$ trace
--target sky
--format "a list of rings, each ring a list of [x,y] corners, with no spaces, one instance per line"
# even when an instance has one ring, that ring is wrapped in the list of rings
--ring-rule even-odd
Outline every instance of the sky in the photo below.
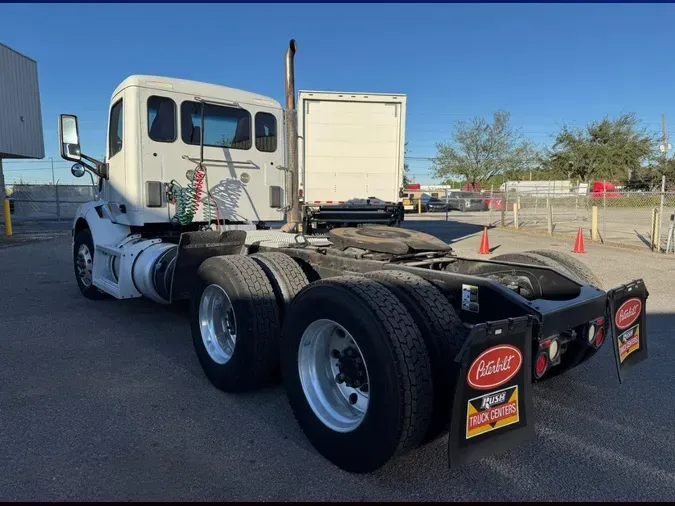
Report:
[[[489,119],[497,108],[511,112],[511,124],[539,146],[549,145],[562,124],[581,126],[604,117],[633,111],[647,128],[658,132],[663,112],[675,130],[675,66],[673,62],[675,4],[165,4],[0,4],[0,42],[38,61],[46,160],[18,163],[5,161],[6,180],[52,181],[50,156],[55,163],[55,180],[72,183],[68,163],[58,157],[57,120],[59,112],[79,115],[82,151],[96,157],[104,155],[107,114],[111,92],[129,74],[150,74],[211,82],[271,96],[284,103],[284,54],[290,38],[297,40],[296,89],[362,92],[406,93],[408,103],[406,133],[411,176],[417,183],[432,184],[427,158],[434,157],[436,143],[449,140],[455,121],[480,116]]]

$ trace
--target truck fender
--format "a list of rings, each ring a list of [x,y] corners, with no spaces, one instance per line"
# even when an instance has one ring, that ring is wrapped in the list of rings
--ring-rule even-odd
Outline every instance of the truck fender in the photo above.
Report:
[[[91,233],[95,249],[97,245],[115,246],[123,239],[130,234],[130,226],[114,223],[112,219],[112,215],[106,201],[92,201],[84,204],[79,207],[76,213],[73,221],[72,234],[73,243],[76,234],[84,228],[88,228]],[[96,255],[94,255],[94,262],[96,262]]]

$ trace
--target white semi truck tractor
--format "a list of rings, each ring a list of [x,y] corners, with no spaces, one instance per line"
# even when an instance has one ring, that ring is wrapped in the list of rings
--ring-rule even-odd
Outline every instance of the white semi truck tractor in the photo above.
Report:
[[[390,226],[400,207],[381,202],[322,208],[318,210],[331,225],[325,234],[312,234],[299,192],[321,178],[321,152],[330,153],[331,134],[315,123],[312,131],[323,137],[324,147],[308,148],[311,136],[301,141],[306,172],[299,178],[294,66],[295,44],[292,40],[286,53],[286,108],[271,98],[218,85],[154,76],[130,76],[115,89],[110,102],[105,161],[99,161],[81,152],[77,116],[59,116],[59,141],[62,158],[75,162],[71,173],[81,177],[87,170],[98,177],[97,199],[81,206],[72,224],[72,254],[75,279],[82,294],[89,299],[144,297],[165,305],[188,299],[194,349],[206,376],[214,386],[231,395],[273,382],[278,371],[297,422],[318,452],[340,468],[353,472],[371,472],[423,444],[447,436],[449,466],[458,467],[498,451],[505,451],[533,436],[531,385],[565,372],[592,358],[604,343],[612,341],[619,378],[647,357],[646,309],[647,291],[642,280],[633,280],[605,292],[593,273],[573,256],[545,250],[502,255],[480,260],[458,257],[448,244],[430,235]],[[376,135],[390,138],[379,152],[381,173],[390,171],[384,159],[396,160],[400,123],[380,114],[402,114],[399,98],[363,98],[383,126]],[[309,111],[341,118],[334,105]],[[340,183],[329,169],[324,194]],[[348,137],[345,117],[335,139]],[[350,101],[349,118],[364,118]],[[285,219],[284,227],[273,230],[266,223]],[[380,188],[396,191],[395,183],[379,184]],[[363,220],[371,226],[345,226]],[[318,99],[306,94],[303,104]]]

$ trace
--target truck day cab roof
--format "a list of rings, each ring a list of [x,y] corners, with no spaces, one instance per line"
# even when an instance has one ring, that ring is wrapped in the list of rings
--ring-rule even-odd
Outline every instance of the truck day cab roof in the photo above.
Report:
[[[273,98],[250,92],[221,85],[190,80],[160,76],[144,75],[131,75],[122,81],[113,92],[112,98],[127,87],[140,87],[192,95],[208,99],[231,101],[252,104],[259,104],[277,108],[282,108],[281,104]]]

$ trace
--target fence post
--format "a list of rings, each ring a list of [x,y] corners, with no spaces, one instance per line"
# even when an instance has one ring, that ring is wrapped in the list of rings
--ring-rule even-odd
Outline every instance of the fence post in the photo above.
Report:
[[[491,187],[490,196],[489,217],[489,226],[491,227],[493,222],[493,218],[494,200],[494,186],[492,183]]]
[[[607,221],[606,202],[606,191],[607,193],[606,185],[606,181],[603,181],[603,218],[604,216],[603,223],[603,234],[604,240],[607,240],[606,221]]]
[[[518,203],[513,203],[514,226],[516,230],[517,229],[519,228],[518,217]]]
[[[508,203],[508,198],[507,194],[504,194],[504,196],[501,209],[501,223],[500,225],[502,228],[505,227],[505,216],[506,210]]]
[[[660,252],[661,241],[660,237],[662,225],[662,219],[664,203],[665,189],[666,177],[664,174],[662,177],[662,183],[660,201],[659,213],[658,230],[656,235],[657,241],[657,251]]]
[[[656,229],[658,221],[658,212],[656,208],[652,208],[651,219],[650,243],[650,250],[653,251],[656,245]]]
[[[11,220],[10,201],[5,196],[3,199],[4,230],[6,238],[12,237],[12,225]]]
[[[591,233],[591,237],[592,241],[597,241],[598,237],[598,210],[597,206],[593,206],[592,209]]]
[[[548,233],[551,237],[553,235],[552,216],[552,207],[550,204],[549,196],[547,194],[547,199],[546,203],[547,209]]]
[[[57,221],[60,222],[60,205],[58,189],[58,185],[56,184],[54,185],[55,191],[56,209]]]

